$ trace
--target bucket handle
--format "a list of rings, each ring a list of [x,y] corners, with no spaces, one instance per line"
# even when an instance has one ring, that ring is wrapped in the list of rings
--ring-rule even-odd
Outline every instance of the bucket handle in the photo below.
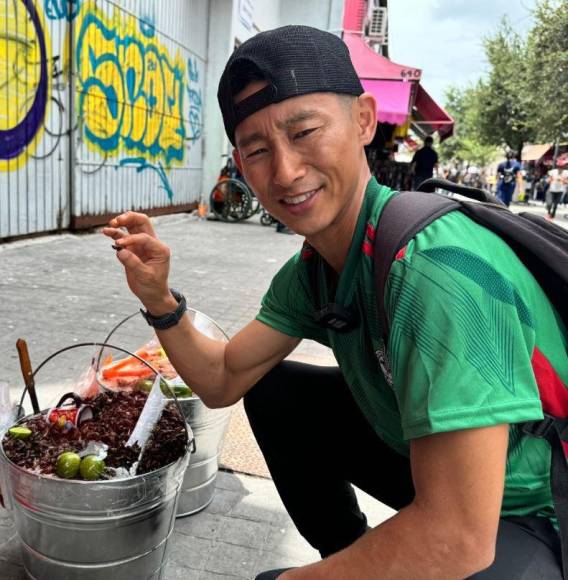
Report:
[[[38,372],[50,361],[61,353],[77,348],[90,346],[93,347],[101,347],[100,352],[99,359],[97,363],[97,372],[101,354],[105,348],[110,348],[132,356],[144,364],[152,370],[161,381],[163,377],[148,361],[124,348],[109,344],[106,340],[102,343],[92,342],[79,343],[65,347],[53,353],[41,362],[37,368],[32,372],[32,377],[35,378]],[[170,387],[166,380],[164,382],[174,401],[182,418],[187,438],[187,448],[189,448],[191,453],[195,453],[196,449],[195,439],[193,433],[188,425],[184,414],[178,399],[175,393]],[[11,511],[12,507],[8,490],[8,485],[5,479],[5,471],[0,464],[0,505],[6,509]],[[25,385],[19,403],[19,409],[23,409],[23,403],[25,396],[28,391],[27,385]],[[133,314],[121,322],[121,324],[133,316]],[[2,483],[5,483],[6,489],[3,489]],[[112,332],[113,332],[119,327],[115,327]]]
[[[96,342],[87,342],[70,345],[59,350],[53,353],[40,363],[38,367],[32,372],[32,377],[35,378],[38,372],[50,361],[61,353],[77,348],[90,346],[93,347],[101,347],[100,352],[102,355],[104,348],[110,348],[127,354],[135,358],[144,364],[162,380],[162,376],[150,363],[138,355],[128,350],[118,346],[110,344],[106,341],[102,343]],[[196,448],[193,434],[188,427],[182,408],[176,395],[165,379],[164,382],[178,409],[182,417],[187,437],[187,445],[191,447],[191,452],[194,453]],[[25,395],[28,389],[25,385],[20,401],[20,409],[22,406]]]
[[[135,312],[127,316],[118,322],[109,332],[104,340],[104,343],[107,343],[115,332],[124,324],[135,317],[141,314],[142,310],[139,309]],[[199,314],[209,320],[218,327],[221,333],[229,340],[224,330],[217,325],[210,317],[205,314],[201,312]],[[98,358],[96,367],[96,371],[98,372],[102,358],[104,348],[101,348]],[[189,310],[193,310],[193,312],[198,312],[190,308]]]

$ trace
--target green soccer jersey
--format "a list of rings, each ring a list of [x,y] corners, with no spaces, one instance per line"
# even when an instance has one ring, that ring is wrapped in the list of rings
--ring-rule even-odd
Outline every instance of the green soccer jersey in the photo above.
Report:
[[[385,303],[391,326],[388,349],[392,386],[386,382],[376,355],[383,347],[377,312],[373,270],[373,239],[381,233],[375,229],[383,206],[395,192],[370,179],[346,261],[333,297],[329,288],[323,259],[307,245],[278,272],[264,298],[258,320],[288,335],[312,339],[331,347],[353,396],[378,435],[396,451],[408,456],[410,439],[441,432],[510,423],[510,437],[502,515],[541,515],[554,518],[550,481],[550,450],[548,442],[523,435],[518,423],[544,417],[534,371],[535,362],[547,376],[568,385],[567,332],[543,291],[505,242],[458,211],[445,215],[424,229],[398,254],[389,274]],[[359,313],[359,325],[349,332],[341,333],[319,327],[313,318],[317,307],[331,301],[352,307]],[[316,267],[319,297],[314,297],[308,272]]]

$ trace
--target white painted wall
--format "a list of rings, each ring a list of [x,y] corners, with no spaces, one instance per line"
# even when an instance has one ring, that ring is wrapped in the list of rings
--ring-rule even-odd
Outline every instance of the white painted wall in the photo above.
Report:
[[[342,26],[344,0],[286,0],[281,3],[280,16],[280,21],[281,25],[294,24],[303,24],[325,30],[334,32],[338,32]]]

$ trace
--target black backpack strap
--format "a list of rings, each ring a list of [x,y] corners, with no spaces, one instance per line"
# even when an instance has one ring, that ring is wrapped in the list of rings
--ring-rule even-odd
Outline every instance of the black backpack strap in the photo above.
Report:
[[[568,465],[562,442],[568,440],[568,419],[562,419],[545,414],[544,420],[531,422],[523,424],[523,430],[526,434],[547,440],[551,448],[551,467],[550,472],[551,484],[554,506],[559,528],[559,533],[561,542],[563,578],[568,580]]]
[[[465,185],[452,182],[448,180],[436,178],[430,178],[422,182],[421,182],[416,191],[427,192],[433,192],[437,189],[441,189],[475,200],[483,202],[492,203],[502,206],[505,206],[498,198],[485,190]]]
[[[381,213],[377,227],[374,248],[374,263],[375,287],[377,298],[377,308],[382,330],[385,347],[387,345],[390,327],[385,308],[385,292],[387,279],[393,262],[399,250],[403,247],[421,230],[438,218],[460,207],[459,202],[438,194],[427,194],[415,192],[400,192],[389,199]]]

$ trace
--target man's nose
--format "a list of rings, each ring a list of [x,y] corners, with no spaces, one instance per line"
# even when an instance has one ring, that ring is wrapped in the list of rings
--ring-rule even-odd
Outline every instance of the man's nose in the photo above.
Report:
[[[273,179],[276,184],[283,188],[288,188],[293,185],[295,181],[305,176],[305,165],[301,156],[290,147],[283,146],[277,148],[273,154]]]

